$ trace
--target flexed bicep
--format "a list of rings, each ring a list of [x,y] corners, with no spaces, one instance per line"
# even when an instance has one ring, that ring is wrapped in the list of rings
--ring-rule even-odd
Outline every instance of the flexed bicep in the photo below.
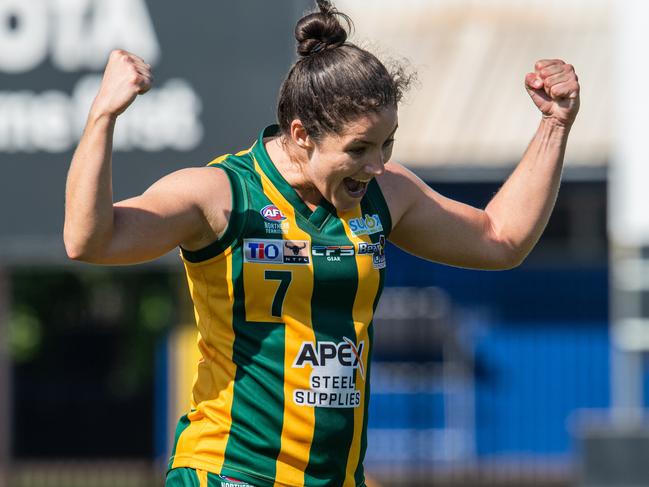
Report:
[[[432,261],[461,267],[485,269],[501,269],[513,267],[516,263],[508,243],[499,238],[497,230],[489,216],[485,211],[451,199],[436,192],[414,174],[402,166],[391,162],[387,167],[386,175],[378,179],[389,205],[393,220],[393,226],[390,236],[390,241],[407,252]]]
[[[227,225],[231,201],[229,182],[223,171],[212,168],[192,168],[178,171],[162,178],[141,195],[114,204],[110,231],[94,240],[91,235],[84,235],[84,228],[78,228],[77,246],[65,241],[69,256],[73,259],[100,264],[127,264],[148,261],[159,257],[180,245],[190,248],[202,248],[218,238],[221,232]],[[93,243],[84,245],[84,241]],[[89,223],[88,228],[94,227]]]

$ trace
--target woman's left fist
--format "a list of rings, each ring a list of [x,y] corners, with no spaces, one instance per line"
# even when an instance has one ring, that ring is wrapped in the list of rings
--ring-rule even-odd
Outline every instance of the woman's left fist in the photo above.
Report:
[[[526,88],[530,96],[545,118],[552,119],[563,126],[570,127],[575,120],[579,107],[579,96],[580,86],[573,66],[557,59],[539,60],[535,65],[535,71],[527,74],[525,78]]]

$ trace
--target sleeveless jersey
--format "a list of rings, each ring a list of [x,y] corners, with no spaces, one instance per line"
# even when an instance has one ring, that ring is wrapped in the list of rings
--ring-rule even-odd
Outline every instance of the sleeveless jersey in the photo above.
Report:
[[[359,487],[365,485],[362,461],[365,453],[372,336],[372,319],[383,285],[386,262],[384,248],[391,226],[389,211],[376,180],[372,180],[358,207],[341,213],[325,200],[312,212],[279,173],[266,152],[262,139],[278,133],[277,125],[264,130],[250,150],[224,156],[210,163],[226,171],[232,188],[232,210],[226,231],[218,241],[199,251],[181,250],[195,310],[201,356],[192,392],[191,409],[179,422],[169,467],[191,467],[237,478],[257,486]]]

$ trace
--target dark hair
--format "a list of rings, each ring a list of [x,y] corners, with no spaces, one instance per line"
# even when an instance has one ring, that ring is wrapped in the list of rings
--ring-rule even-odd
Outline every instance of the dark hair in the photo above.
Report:
[[[367,113],[391,106],[396,107],[411,79],[400,65],[390,72],[377,57],[353,44],[345,41],[354,24],[348,16],[337,11],[328,0],[316,0],[320,10],[305,16],[296,23],[295,36],[298,43],[297,52],[301,57],[291,68],[281,87],[278,104],[278,119],[281,130],[285,135],[289,135],[291,122],[296,118],[301,121],[310,137],[316,140],[325,133],[341,133],[344,125]],[[339,19],[343,20],[348,29],[343,27]]]

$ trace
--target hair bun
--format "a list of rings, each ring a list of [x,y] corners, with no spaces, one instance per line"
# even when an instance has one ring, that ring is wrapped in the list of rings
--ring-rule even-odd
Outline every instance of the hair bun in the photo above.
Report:
[[[295,37],[298,42],[298,46],[297,51],[299,55],[305,57],[322,51],[340,46],[346,41],[348,35],[347,31],[340,22],[338,18],[342,18],[347,24],[348,28],[351,28],[351,20],[344,14],[337,11],[329,1],[325,0],[316,0],[320,11],[313,13],[307,15],[298,21],[295,30]]]

